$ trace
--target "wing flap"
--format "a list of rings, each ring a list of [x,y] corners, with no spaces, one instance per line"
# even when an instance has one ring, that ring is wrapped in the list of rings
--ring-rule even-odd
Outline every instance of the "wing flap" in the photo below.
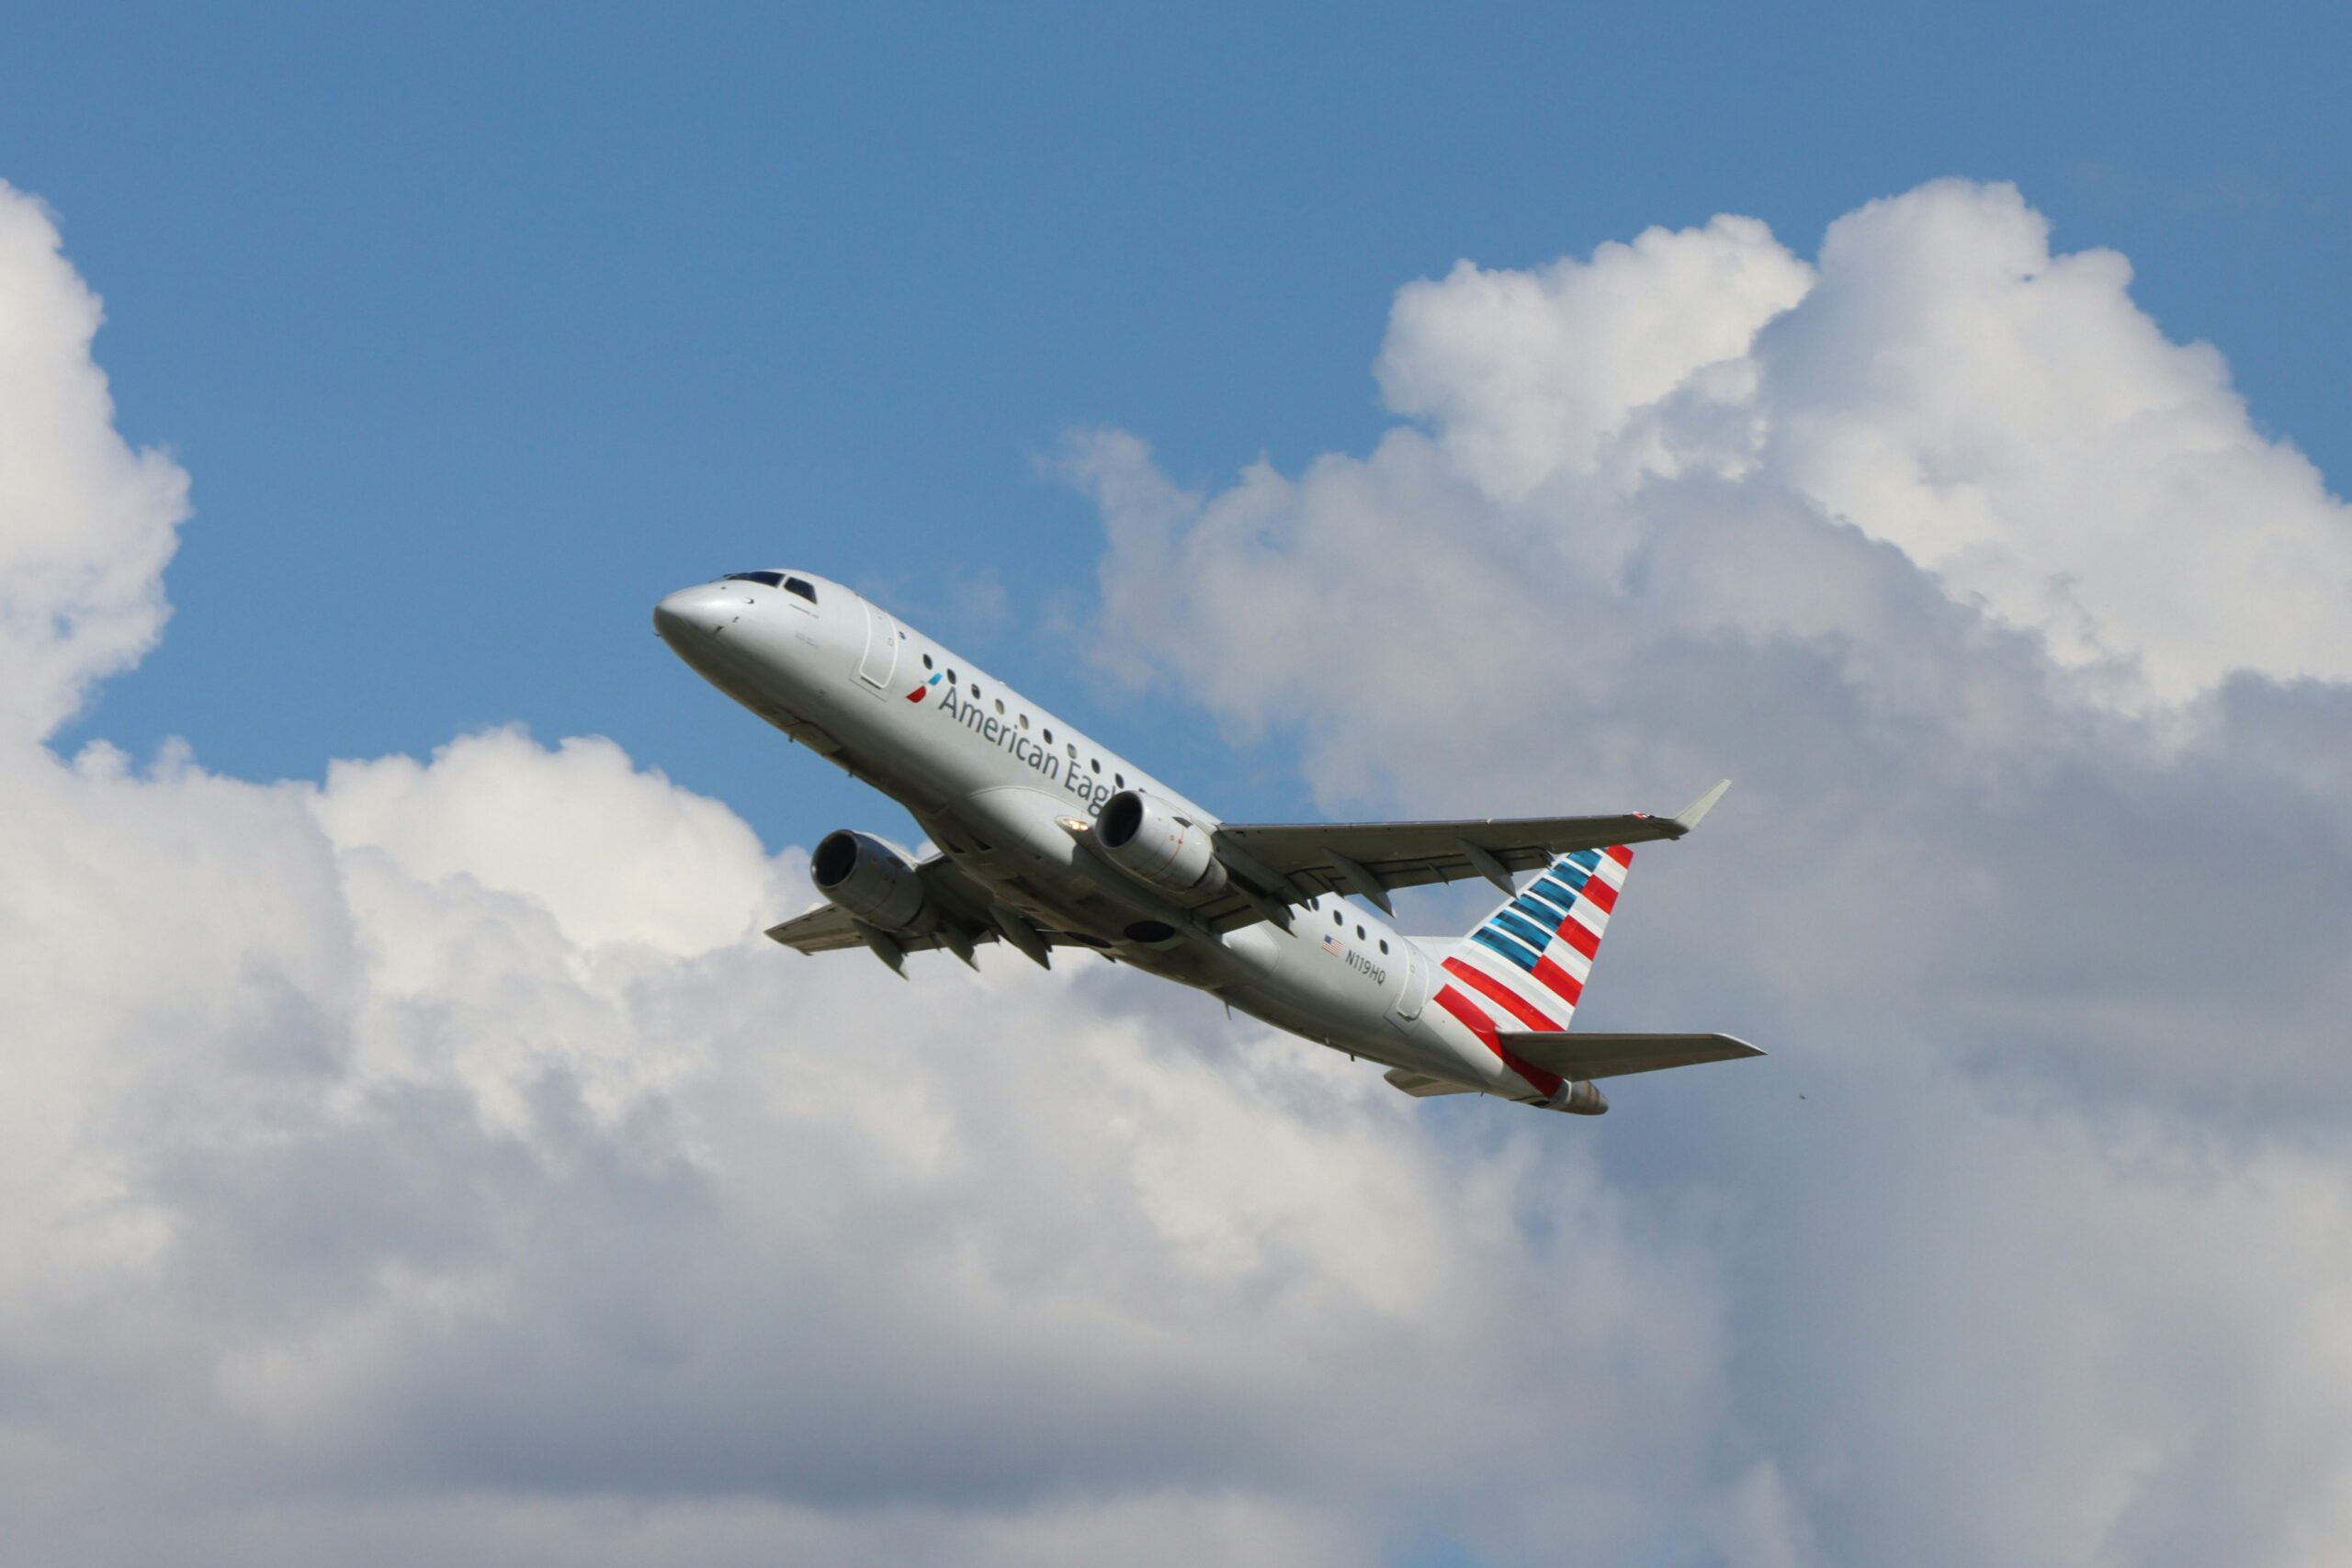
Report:
[[[865,947],[869,944],[857,929],[855,918],[830,903],[767,929],[764,934],[778,943],[809,954]],[[922,933],[886,933],[902,952],[911,953],[931,951],[949,946],[939,932]],[[994,930],[969,931],[970,939],[974,943],[999,940]]]
[[[1401,1091],[1415,1098],[1423,1098],[1479,1092],[1468,1086],[1401,1068],[1393,1068],[1384,1075],[1386,1081]]]
[[[1589,1080],[1708,1063],[1764,1056],[1764,1051],[1735,1037],[1717,1033],[1620,1033],[1498,1030],[1500,1045],[1532,1064],[1571,1080]]]
[[[1000,941],[992,912],[995,901],[987,890],[944,855],[933,855],[914,867],[942,920],[952,922],[973,943]],[[854,916],[829,902],[768,929],[764,933],[773,941],[805,953],[817,953],[866,946]],[[891,933],[893,939],[905,952],[924,952],[951,946],[938,931],[917,934]],[[1069,940],[1055,932],[1046,932],[1047,942],[1060,946]]]
[[[856,931],[853,916],[834,906],[826,904],[767,929],[764,934],[772,940],[804,953],[816,953],[864,946],[863,940]]]

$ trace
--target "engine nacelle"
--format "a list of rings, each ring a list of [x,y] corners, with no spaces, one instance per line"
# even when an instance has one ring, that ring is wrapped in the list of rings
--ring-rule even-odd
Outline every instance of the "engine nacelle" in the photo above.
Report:
[[[1609,1105],[1605,1096],[1597,1085],[1589,1081],[1577,1081],[1566,1085],[1546,1103],[1545,1108],[1574,1114],[1599,1115],[1608,1112]]]
[[[1159,801],[1131,789],[1114,794],[1102,808],[1095,825],[1095,840],[1113,864],[1142,883],[1186,903],[1203,902],[1221,891],[1227,884],[1226,868],[1215,856],[1208,831]]]
[[[821,896],[837,907],[883,931],[900,932],[915,930],[926,920],[927,894],[913,866],[894,848],[869,835],[844,829],[828,834],[818,845],[811,858],[811,878]]]

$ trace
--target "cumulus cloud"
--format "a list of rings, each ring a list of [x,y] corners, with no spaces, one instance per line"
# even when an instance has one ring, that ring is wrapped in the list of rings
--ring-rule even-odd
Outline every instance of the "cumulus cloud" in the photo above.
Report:
[[[141,773],[102,751],[20,772],[10,795],[51,830],[0,893],[12,996],[38,1034],[11,1106],[6,1331],[22,1485],[10,1511],[44,1517],[63,1560],[152,1555],[164,1539],[293,1558],[337,1525],[503,1555],[570,1562],[615,1497],[658,1506],[626,1534],[636,1551],[1074,1560],[1125,1530],[1152,1530],[1167,1553],[1303,1562],[1356,1560],[1378,1531],[1356,1505],[1429,1484],[1411,1432],[1476,1460],[1440,1483],[1461,1509],[1564,1462],[1639,1536],[1626,1495],[1704,1490],[1721,1301],[1689,1236],[1629,1238],[1620,1203],[1584,1169],[1524,1209],[1525,1142],[1485,1159],[1452,1156],[1368,1073],[1254,1034],[1233,1051],[1116,983],[940,970],[908,987],[868,964],[793,964],[759,940],[743,913],[799,907],[807,886],[702,802],[586,743],[550,750],[497,732],[457,741],[431,761],[336,768],[324,786],[242,784],[175,761]],[[612,894],[656,875],[716,889],[722,919],[628,910]],[[1565,1318],[1535,1371],[1489,1354],[1539,1305]],[[524,840],[453,852],[494,815]],[[610,887],[581,888],[578,861],[612,865]],[[128,1518],[111,1499],[130,1473],[142,1499]]]
[[[1775,465],[1824,510],[1899,547],[1964,602],[1978,599],[2000,620],[2040,633],[2059,662],[2078,669],[2111,660],[2131,663],[2156,700],[2181,702],[2242,670],[2282,679],[2352,677],[2352,644],[2341,628],[2352,592],[2352,512],[2327,491],[2316,468],[2290,446],[2257,434],[2213,346],[2172,344],[2129,299],[2130,265],[2110,250],[2052,255],[2046,221],[2010,187],[1949,185],[1865,208],[1834,223],[1822,246],[1820,288],[1758,345]]]
[[[1645,1207],[1696,1187],[1732,1202],[1730,1426],[1760,1457],[1708,1510],[1710,1542],[1727,1562],[2341,1562],[2352,1383],[2346,1371],[2342,1019],[2351,1006],[2352,846],[2339,807],[2352,741],[2352,527],[2305,458],[2254,431],[2214,349],[2171,344],[2131,300],[2121,257],[2050,253],[2045,222],[2011,188],[1943,182],[1847,214],[1807,263],[1754,222],[1724,219],[1518,275],[1464,266],[1400,291],[1378,371],[1401,422],[1363,456],[1325,455],[1292,476],[1261,462],[1213,493],[1174,487],[1125,432],[1075,438],[1063,470],[1102,507],[1105,656],[1250,729],[1294,732],[1329,805],[1459,815],[1676,805],[1723,771],[1741,785],[1690,844],[1645,852],[1594,1001],[1615,1025],[1736,1027],[1777,1049],[1772,1090],[1702,1076],[1643,1086],[1640,1144],[1605,1142],[1607,1179]]]
[[[2188,701],[2239,671],[2341,681],[2352,673],[2342,608],[2352,596],[2352,514],[2294,447],[2256,434],[2214,347],[2173,344],[2129,298],[2130,265],[2110,250],[2052,255],[2047,223],[2012,187],[1948,182],[1866,206],[1833,223],[1811,267],[1752,220],[1721,218],[1699,231],[1659,231],[1530,273],[1485,271],[1464,261],[1447,277],[1400,290],[1378,369],[1391,408],[1429,426],[1452,476],[1498,506],[1528,505],[1556,520],[1617,506],[1676,475],[1778,484],[1813,508],[1899,548],[1951,598],[2036,637],[2070,672],[2106,674],[2102,694],[2132,708]]]
[[[1521,1550],[1567,1526],[1597,1551],[1643,1550],[1684,1504],[1740,1483],[1714,1451],[1727,1325],[1703,1222],[1637,1224],[1587,1156],[1544,1152],[1535,1125],[1499,1123],[1457,1144],[1363,1067],[1220,1020],[1209,1005],[1110,972],[932,965],[910,986],[860,960],[796,961],[757,933],[810,900],[799,851],[770,858],[740,819],[593,739],[546,746],[514,728],[457,738],[430,757],[332,762],[317,784],[222,777],[175,746],[141,761],[101,741],[62,759],[40,742],[96,680],[153,639],[187,476],[120,442],[89,348],[98,313],[37,204],[0,192],[0,412],[14,466],[0,501],[12,656],[0,668],[12,725],[0,738],[0,976],[13,1050],[0,1122],[0,1500],[12,1549],[47,1562],[548,1561],[1363,1562],[1396,1540],[1479,1538]],[[1512,1352],[1542,1321],[1540,1360]]]
[[[0,1149],[0,1515],[42,1561],[1067,1562],[1359,1562],[1457,1547],[1493,1562],[2319,1563],[2352,1539],[2352,1258],[2334,1053],[2351,842],[2337,818],[2352,703],[2305,633],[2240,647],[2226,618],[2157,626],[2096,530],[2144,546],[2126,500],[2086,520],[2049,487],[2132,463],[2143,418],[2213,436],[2138,478],[2150,508],[2206,489],[2248,506],[2217,559],[2291,558],[2322,592],[2335,504],[2289,450],[2249,435],[2212,354],[2168,345],[2123,295],[2120,263],[2052,256],[2013,192],[1945,185],[1853,214],[1810,263],[1739,218],[1518,276],[1468,268],[1403,292],[1378,373],[1404,423],[1373,450],[1188,494],[1114,432],[1070,455],[1105,510],[1107,649],[1238,725],[1293,732],[1332,798],[1449,813],[1675,803],[1724,765],[1742,785],[1692,843],[1644,852],[1592,1004],[1597,1024],[1735,1026],[1776,1048],[1769,1066],[1645,1080],[1598,1125],[1395,1096],[1369,1071],[1102,965],[928,964],[910,985],[861,960],[795,961],[756,933],[810,900],[798,851],[767,856],[740,819],[594,739],[545,745],[512,728],[274,784],[40,739],[156,635],[186,476],[119,441],[89,348],[98,312],[35,203],[0,191],[0,476],[1,742],[0,956],[13,1042]],[[1947,340],[1985,360],[1948,387],[1924,363]],[[1975,512],[1940,513],[1964,462]]]
[[[1435,425],[1454,467],[1491,497],[1520,501],[1561,469],[1590,472],[1636,412],[1662,400],[1701,372],[1743,357],[1761,327],[1805,298],[1814,274],[1753,219],[1725,216],[1697,231],[1647,230],[1631,244],[1605,243],[1587,261],[1565,258],[1532,273],[1485,270],[1464,260],[1443,281],[1409,284],[1397,296],[1377,372],[1390,408]]]
[[[89,354],[101,307],[64,258],[55,223],[40,204],[0,180],[0,721],[10,741],[44,737],[77,708],[92,680],[126,667],[154,644],[165,615],[160,578],[187,511],[187,474],[159,452],[132,450],[114,430],[107,382]]]

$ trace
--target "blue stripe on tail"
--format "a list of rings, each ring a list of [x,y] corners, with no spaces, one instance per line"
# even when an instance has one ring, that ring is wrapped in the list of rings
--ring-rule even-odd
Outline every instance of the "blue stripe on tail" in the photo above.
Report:
[[[1544,929],[1524,919],[1508,908],[1498,911],[1488,923],[1489,928],[1498,929],[1527,942],[1533,951],[1540,953],[1548,947],[1555,932]]]
[[[1470,939],[1506,957],[1523,970],[1532,973],[1537,960],[1536,955],[1520,944],[1482,927]]]

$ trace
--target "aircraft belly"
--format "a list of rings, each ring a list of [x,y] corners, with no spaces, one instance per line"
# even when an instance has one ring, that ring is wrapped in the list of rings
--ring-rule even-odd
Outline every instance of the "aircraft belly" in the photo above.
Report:
[[[976,841],[958,862],[1009,900],[1034,907],[1059,926],[1113,941],[1134,917],[1105,897],[1096,869],[1082,862],[1079,845],[1056,819],[1064,811],[1051,795],[1029,787],[993,784],[973,791],[953,804],[952,815]]]
[[[823,755],[831,756],[841,750],[840,742],[808,717],[807,697],[781,687],[759,661],[741,647],[716,637],[702,642],[686,644],[682,651],[697,672],[734,701]]]
[[[1459,1066],[1442,1055],[1432,1055],[1425,1047],[1397,1031],[1381,1028],[1348,1028],[1327,1012],[1312,1006],[1302,1006],[1278,987],[1261,983],[1228,989],[1219,994],[1234,1008],[1281,1030],[1348,1055],[1381,1064],[1458,1079],[1463,1076]]]
[[[943,733],[857,693],[834,717],[863,762],[859,769],[912,811],[934,841],[991,895],[1043,929],[1089,938],[1113,955],[1155,976],[1210,991],[1253,1016],[1335,1050],[1517,1097],[1525,1088],[1486,1052],[1467,1053],[1427,1010],[1414,1021],[1396,1016],[1408,962],[1406,953],[1346,942],[1347,925],[1329,931],[1323,909],[1295,908],[1292,931],[1262,923],[1240,928],[1219,939],[1188,936],[1148,945],[1128,942],[1125,932],[1139,919],[1182,927],[1186,918],[1147,888],[1086,856],[1059,818],[1091,815],[1088,803],[1032,782],[1030,773],[1000,750],[964,744],[962,730]],[[915,777],[927,786],[919,794],[901,782]]]
[[[1140,920],[1152,920],[1181,932],[1184,914],[1085,853],[1058,820],[1069,808],[1048,792],[1020,785],[990,784],[960,797],[950,809],[916,815],[935,844],[997,900],[1046,931],[1079,938],[1149,974],[1211,990],[1244,981],[1260,969],[1244,953],[1206,936],[1137,943],[1127,933]]]
[[[1459,1081],[1483,1083],[1487,1080],[1424,1023],[1398,1020],[1392,1010],[1401,976],[1392,973],[1377,977],[1326,947],[1313,909],[1297,909],[1294,933],[1282,936],[1280,959],[1250,983],[1222,992],[1232,1005],[1278,1027],[1351,1055]]]

